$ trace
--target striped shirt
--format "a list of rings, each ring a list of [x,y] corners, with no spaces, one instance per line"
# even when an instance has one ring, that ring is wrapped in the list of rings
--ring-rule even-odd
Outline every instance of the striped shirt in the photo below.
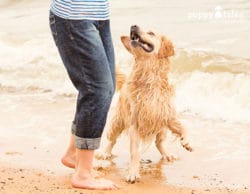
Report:
[[[65,19],[78,20],[86,19],[87,20],[105,20],[109,19],[109,4],[108,0],[52,0],[51,7],[51,11],[56,15]]]

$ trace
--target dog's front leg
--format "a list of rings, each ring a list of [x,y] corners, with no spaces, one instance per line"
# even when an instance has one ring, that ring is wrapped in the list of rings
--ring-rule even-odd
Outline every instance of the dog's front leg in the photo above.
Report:
[[[189,145],[189,143],[186,138],[186,132],[182,125],[181,124],[177,119],[176,117],[172,117],[172,118],[168,120],[168,126],[171,131],[175,134],[180,137],[181,145],[187,150],[191,152],[192,150],[193,152],[193,148]]]
[[[162,129],[156,136],[155,144],[157,148],[158,149],[162,156],[162,160],[166,161],[171,162],[178,159],[178,157],[168,153],[165,148],[164,143],[164,142],[166,139],[167,133],[166,135],[166,130],[164,129]]]
[[[136,179],[139,179],[140,177],[139,171],[140,167],[139,150],[139,144],[140,140],[138,131],[137,130],[134,125],[132,125],[129,130],[130,142],[130,160],[129,173],[127,177],[127,181],[131,183],[135,183]]]

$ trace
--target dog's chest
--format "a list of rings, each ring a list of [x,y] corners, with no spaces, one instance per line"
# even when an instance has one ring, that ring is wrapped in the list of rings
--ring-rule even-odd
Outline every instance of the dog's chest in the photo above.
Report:
[[[171,91],[166,87],[164,87],[158,83],[152,84],[146,84],[148,83],[140,84],[136,83],[135,85],[131,86],[131,91],[129,92],[130,96],[130,104],[133,111],[134,111],[138,121],[145,122],[147,122],[147,120],[150,120],[150,123],[159,122],[163,122],[168,116],[170,112],[171,106]]]

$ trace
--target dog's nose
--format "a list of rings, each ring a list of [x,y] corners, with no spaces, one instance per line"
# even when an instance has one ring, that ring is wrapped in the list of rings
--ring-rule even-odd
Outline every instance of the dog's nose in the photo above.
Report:
[[[140,26],[134,25],[131,26],[131,31],[138,31],[139,27]]]

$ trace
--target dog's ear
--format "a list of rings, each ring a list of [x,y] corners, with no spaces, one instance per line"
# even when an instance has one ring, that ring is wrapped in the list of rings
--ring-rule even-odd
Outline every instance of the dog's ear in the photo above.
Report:
[[[126,49],[131,53],[130,37],[126,36],[121,36],[121,40]]]
[[[159,57],[162,58],[166,58],[174,55],[175,54],[174,47],[171,41],[164,36],[162,36],[161,41],[161,46],[159,52]]]

